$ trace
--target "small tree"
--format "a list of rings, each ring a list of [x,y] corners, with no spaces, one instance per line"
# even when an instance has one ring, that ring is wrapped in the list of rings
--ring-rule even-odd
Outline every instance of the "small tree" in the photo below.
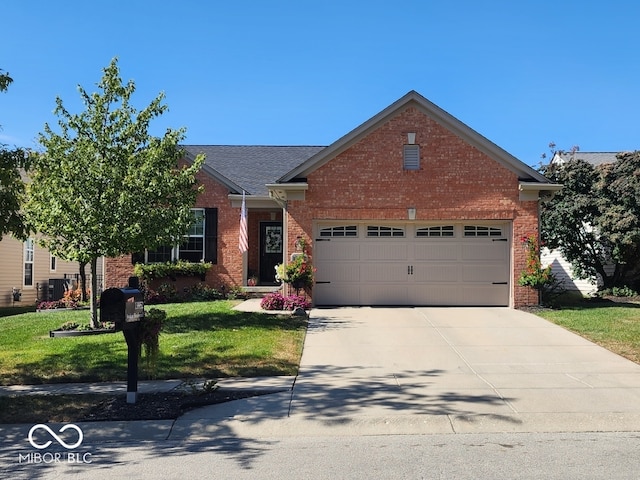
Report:
[[[148,135],[149,122],[166,111],[163,94],[158,95],[144,110],[136,111],[129,102],[135,90],[134,82],[122,83],[115,58],[105,70],[98,86],[101,92],[90,94],[78,86],[86,111],[73,115],[65,109],[61,99],[57,98],[55,111],[61,132],[56,134],[47,124],[38,139],[45,151],[34,156],[26,210],[30,227],[41,235],[40,243],[62,258],[90,264],[92,275],[91,298],[91,323],[95,328],[98,324],[96,308],[97,284],[96,270],[98,257],[112,257],[178,242],[187,230],[191,220],[190,210],[199,191],[195,178],[205,158],[199,156],[191,166],[178,166],[182,155],[179,143],[184,137],[184,129],[168,131],[159,138]]]

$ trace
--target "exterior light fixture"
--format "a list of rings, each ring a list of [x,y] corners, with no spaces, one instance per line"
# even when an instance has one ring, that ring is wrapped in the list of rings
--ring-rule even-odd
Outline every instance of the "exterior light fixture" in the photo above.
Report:
[[[408,219],[411,220],[415,220],[416,218],[416,208],[414,207],[411,207],[407,208]]]

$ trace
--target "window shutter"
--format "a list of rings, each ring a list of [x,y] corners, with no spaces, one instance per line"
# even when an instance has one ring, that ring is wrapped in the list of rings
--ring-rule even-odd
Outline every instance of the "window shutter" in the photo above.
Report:
[[[145,262],[145,253],[143,252],[137,252],[132,254],[131,263],[134,265],[139,263],[144,264]]]
[[[420,149],[419,145],[404,145],[404,170],[420,170]]]
[[[218,208],[205,208],[205,250],[204,257],[205,261],[217,264],[217,246],[218,244],[217,240],[218,214]]]

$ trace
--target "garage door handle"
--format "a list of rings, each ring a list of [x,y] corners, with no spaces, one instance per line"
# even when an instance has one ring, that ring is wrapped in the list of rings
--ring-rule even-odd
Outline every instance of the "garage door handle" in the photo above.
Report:
[[[329,284],[332,282],[328,281],[316,281],[315,284]]]
[[[497,242],[495,241],[503,242],[507,242],[507,239],[506,238],[502,238],[500,239],[492,239],[492,241]]]
[[[509,283],[507,282],[492,282],[493,285],[506,285]]]

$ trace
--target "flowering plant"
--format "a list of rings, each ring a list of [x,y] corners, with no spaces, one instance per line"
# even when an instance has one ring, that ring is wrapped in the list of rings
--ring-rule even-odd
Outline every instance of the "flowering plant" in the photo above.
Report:
[[[314,269],[305,254],[298,254],[292,261],[287,264],[281,264],[276,267],[276,279],[289,283],[296,289],[311,287],[313,282]]]
[[[280,292],[275,292],[266,295],[261,301],[261,308],[265,310],[294,310],[298,307],[307,310],[312,307],[310,303],[304,296],[293,295],[284,297]]]
[[[540,248],[537,236],[532,234],[521,238],[527,252],[526,263],[525,269],[521,273],[518,282],[520,286],[528,286],[541,291],[546,286],[551,284],[556,280],[551,270],[551,265],[543,268],[540,259]]]

